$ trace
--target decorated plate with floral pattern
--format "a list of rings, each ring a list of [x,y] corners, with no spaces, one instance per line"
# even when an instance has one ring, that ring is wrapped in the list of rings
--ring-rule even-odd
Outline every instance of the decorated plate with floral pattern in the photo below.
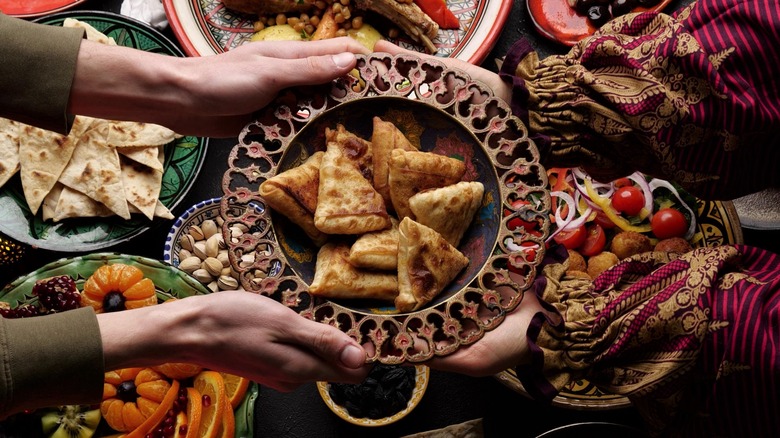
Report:
[[[206,55],[224,52],[249,41],[254,31],[253,24],[256,17],[227,9],[220,0],[163,0],[169,23],[187,55]],[[512,0],[446,0],[447,6],[460,22],[460,28],[452,30],[441,29],[433,42],[438,49],[436,55],[446,57],[455,57],[476,64],[481,63],[492,49],[502,30],[512,6]],[[407,38],[391,39],[391,41],[411,50],[423,51],[423,47],[416,44]]]

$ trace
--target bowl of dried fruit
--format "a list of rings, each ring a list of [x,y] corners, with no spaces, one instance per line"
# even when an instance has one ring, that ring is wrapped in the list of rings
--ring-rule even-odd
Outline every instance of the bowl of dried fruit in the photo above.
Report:
[[[166,238],[163,253],[163,261],[177,267],[190,275],[209,288],[213,292],[224,290],[242,290],[237,273],[231,266],[224,237],[223,228],[224,221],[220,214],[220,205],[222,198],[216,197],[198,202],[187,209],[173,224]],[[231,237],[243,235],[248,229],[241,224],[233,224],[225,230]],[[230,205],[231,214],[241,214],[237,210],[253,208],[234,205]]]
[[[353,424],[370,427],[387,425],[395,422],[408,415],[421,401],[428,385],[430,371],[427,366],[389,365],[377,362],[363,382],[356,384],[317,382],[317,388],[322,398],[331,411],[344,420]]]

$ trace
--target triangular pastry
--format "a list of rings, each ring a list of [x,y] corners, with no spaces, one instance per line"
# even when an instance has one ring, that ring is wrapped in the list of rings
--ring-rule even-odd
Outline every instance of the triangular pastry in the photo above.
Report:
[[[335,147],[339,149],[344,157],[346,157],[365,178],[372,182],[373,166],[373,148],[370,142],[361,138],[349,131],[343,125],[338,124],[336,129],[326,128],[325,132],[326,144],[326,150],[331,147]]]
[[[320,180],[317,206],[314,217],[315,226],[325,234],[360,234],[385,229],[391,226],[390,218],[386,210],[383,199],[376,191],[370,181],[363,176],[352,160],[343,153],[341,147],[330,141],[320,167]]]
[[[349,244],[345,242],[328,242],[320,248],[318,252],[313,281],[309,288],[309,292],[313,295],[327,298],[342,299],[374,299],[392,302],[398,293],[397,274],[378,271],[362,270],[351,265],[348,260],[350,248]]]
[[[398,282],[399,292],[394,302],[398,312],[408,312],[417,310],[427,304],[442,292],[468,264],[469,260],[438,233],[432,229],[418,223],[407,217],[402,220],[399,227]]]
[[[409,206],[416,221],[433,229],[441,234],[451,244],[457,248],[465,232],[472,223],[474,216],[481,205],[485,187],[479,182],[460,182],[455,184],[440,188],[425,190],[409,198]]]
[[[447,186],[460,181],[465,171],[465,164],[460,160],[429,152],[417,151],[406,151],[399,149],[394,149],[391,153],[389,168],[389,187],[392,204],[399,220],[408,216],[414,218],[408,204],[409,198],[423,190]]]
[[[400,130],[393,123],[385,121],[378,117],[373,117],[373,129],[371,141],[373,156],[373,181],[374,187],[384,200],[388,211],[392,211],[393,207],[391,201],[388,181],[389,165],[392,149],[398,149],[411,151],[419,149],[412,145]]]
[[[363,234],[352,244],[349,255],[349,262],[354,266],[367,269],[384,270],[396,270],[398,259],[398,244],[399,240],[398,223],[396,219],[391,217],[392,226],[385,230]]]
[[[319,180],[320,167],[324,153],[320,151],[315,153],[299,166],[285,171],[263,182],[259,188],[259,193],[271,208],[288,218],[302,229],[314,242],[318,246],[324,244],[328,236],[314,226],[314,213],[316,209],[318,200]]]

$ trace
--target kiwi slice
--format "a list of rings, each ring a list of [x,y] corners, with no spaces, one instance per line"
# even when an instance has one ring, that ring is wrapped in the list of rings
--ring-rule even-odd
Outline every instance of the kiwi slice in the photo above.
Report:
[[[101,414],[100,409],[85,405],[64,405],[44,413],[41,418],[42,425],[44,434],[51,438],[91,438],[93,435],[101,419]]]

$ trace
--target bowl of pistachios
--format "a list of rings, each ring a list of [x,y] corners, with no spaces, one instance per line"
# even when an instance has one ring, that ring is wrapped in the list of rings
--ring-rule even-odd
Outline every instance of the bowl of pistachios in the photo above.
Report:
[[[242,290],[236,271],[232,268],[229,260],[226,242],[222,230],[224,221],[220,213],[221,198],[217,197],[201,201],[188,208],[181,216],[176,219],[167,236],[163,252],[163,261],[179,268],[193,277],[213,292],[228,290]],[[229,236],[243,234],[246,230],[241,228],[242,224],[236,224],[229,230]]]

